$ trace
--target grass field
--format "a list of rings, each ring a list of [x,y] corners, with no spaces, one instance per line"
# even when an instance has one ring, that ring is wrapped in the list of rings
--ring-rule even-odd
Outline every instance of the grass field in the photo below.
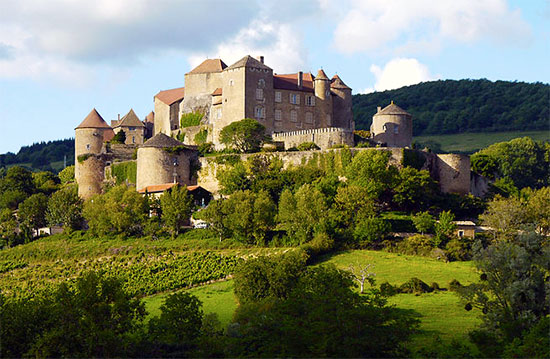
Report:
[[[473,153],[494,143],[508,141],[515,138],[528,136],[537,141],[550,140],[550,131],[515,131],[517,132],[473,133],[465,133],[449,135],[438,135],[416,136],[412,139],[421,143],[425,143],[429,141],[439,143],[443,151],[450,152]]]
[[[413,277],[418,277],[427,283],[438,282],[442,288],[446,288],[452,279],[457,279],[463,284],[469,284],[477,280],[477,274],[471,262],[456,262],[446,263],[428,258],[396,254],[377,251],[356,250],[339,253],[322,259],[320,263],[331,263],[342,269],[348,269],[350,265],[372,264],[371,271],[376,274],[376,280],[378,284],[387,281],[394,285],[399,285]],[[421,324],[421,332],[414,337],[410,349],[418,349],[431,343],[436,336],[447,342],[452,339],[463,340],[469,332],[481,322],[478,317],[480,313],[475,310],[467,312],[458,298],[453,292],[442,291],[420,295],[410,294],[400,294],[390,298],[388,302],[399,308],[413,310],[418,313]],[[224,326],[228,324],[236,307],[236,303],[233,293],[233,282],[229,280],[187,290],[203,301],[203,309],[205,313],[217,313],[220,320]],[[167,294],[161,294],[144,298],[147,309],[151,316],[160,314],[159,308]]]

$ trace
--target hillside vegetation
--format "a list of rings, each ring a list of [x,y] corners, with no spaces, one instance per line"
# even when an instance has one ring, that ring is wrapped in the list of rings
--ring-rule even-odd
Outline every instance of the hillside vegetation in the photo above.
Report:
[[[525,130],[548,130],[550,115],[549,101],[550,85],[541,83],[533,83],[500,81],[492,82],[486,79],[474,80],[442,80],[422,83],[393,90],[353,96],[353,111],[357,129],[369,130],[373,117],[377,110],[377,106],[387,106],[391,100],[413,115],[413,135],[437,135],[467,132],[492,132]]]
[[[24,146],[15,154],[10,152],[0,155],[0,168],[16,164],[24,164],[29,168],[57,172],[62,169],[64,159],[66,155],[67,166],[74,164],[74,139],[66,139],[62,140],[58,140],[45,142],[35,143],[29,146]]]

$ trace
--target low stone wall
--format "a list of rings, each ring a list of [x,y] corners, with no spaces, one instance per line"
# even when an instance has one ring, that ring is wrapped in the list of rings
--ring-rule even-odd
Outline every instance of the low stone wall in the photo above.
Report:
[[[322,150],[328,149],[335,145],[346,145],[351,147],[354,145],[353,140],[353,132],[344,128],[328,127],[327,128],[313,129],[287,132],[275,133],[272,136],[273,140],[277,142],[283,142],[285,146],[285,149],[296,147],[302,143],[309,142],[313,142]]]
[[[137,145],[119,144],[110,144],[107,148],[107,153],[111,154],[114,161],[126,161],[135,160],[136,158]]]

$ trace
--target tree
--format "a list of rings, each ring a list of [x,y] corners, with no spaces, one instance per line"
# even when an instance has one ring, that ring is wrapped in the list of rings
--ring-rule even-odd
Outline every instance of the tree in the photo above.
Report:
[[[226,225],[226,214],[228,213],[226,210],[226,199],[220,198],[221,199],[214,200],[209,203],[207,207],[198,212],[197,213],[197,217],[209,223],[211,229],[217,233],[221,242],[223,238],[227,237],[230,232]]]
[[[482,329],[495,339],[501,351],[505,343],[512,343],[515,338],[520,338],[541,320],[550,314],[550,288],[547,281],[547,277],[550,270],[550,247],[544,237],[531,230],[516,235],[513,239],[499,240],[486,248],[479,251],[474,258],[477,269],[482,273],[480,282],[469,286],[459,292],[461,296],[467,303],[467,309],[474,307],[481,309],[483,313],[483,325]]]
[[[364,217],[359,219],[353,231],[353,236],[356,241],[359,245],[364,246],[372,243],[384,237],[391,229],[389,222],[382,218],[371,216],[369,217]]]
[[[165,351],[161,356],[165,356],[171,352],[180,354],[194,346],[200,334],[203,317],[202,304],[196,297],[188,293],[179,292],[170,295],[166,298],[160,308],[161,313],[160,316],[151,318],[148,324],[150,338],[149,339],[155,343],[167,344],[169,347]]]
[[[360,219],[374,216],[376,214],[376,210],[374,202],[369,196],[367,188],[355,185],[339,186],[336,194],[334,197],[334,202],[332,210],[332,214],[340,227],[353,229],[355,225]]]
[[[119,132],[117,132],[111,140],[111,143],[122,144],[124,144],[126,140],[126,135],[124,131],[124,130],[121,129]]]
[[[488,205],[487,210],[479,217],[484,225],[490,227],[490,229],[494,234],[494,238],[507,239],[513,238],[522,225],[526,222],[527,216],[526,210],[524,204],[517,197],[504,198],[500,196],[496,196]]]
[[[82,201],[78,195],[76,186],[67,186],[52,194],[48,201],[46,216],[47,221],[50,226],[58,225],[62,226],[65,232],[69,232],[80,228],[83,219],[82,214]]]
[[[25,193],[28,196],[35,192],[35,188],[33,180],[32,173],[28,170],[18,166],[15,166],[8,169],[6,175],[0,182],[0,193],[8,191],[17,191]]]
[[[364,288],[365,282],[369,283],[372,286],[375,282],[374,278],[375,274],[372,272],[370,272],[371,264],[364,265],[360,265],[354,266],[353,265],[348,268],[354,280],[358,282],[360,286],[360,294],[364,294]]]
[[[528,191],[528,198],[526,206],[527,216],[527,220],[535,225],[540,232],[540,233],[548,235],[550,234],[550,187],[545,187],[534,191]]]
[[[435,224],[435,228],[434,245],[437,246],[443,245],[453,236],[456,229],[456,224],[452,221],[454,221],[454,214],[449,211],[444,211],[439,214],[439,220]]]
[[[110,189],[108,192],[102,195],[96,195],[84,203],[83,214],[88,223],[91,232],[97,235],[116,234],[125,233],[129,235],[140,233],[143,225],[146,221],[148,213],[148,203],[147,198],[136,192],[133,188],[129,188],[124,185],[120,185]]]
[[[61,182],[61,184],[65,185],[67,184],[75,181],[75,175],[74,173],[75,169],[75,165],[70,165],[72,166],[68,166],[61,171],[59,172],[58,176]]]
[[[388,164],[391,153],[387,151],[366,150],[360,152],[355,155],[346,170],[346,176],[350,185],[355,185],[365,187],[370,198],[375,199],[379,199],[383,192],[388,189],[392,188],[398,173],[395,167]]]
[[[186,187],[174,186],[170,191],[166,191],[161,195],[160,199],[162,215],[162,220],[170,229],[172,237],[176,237],[180,232],[184,225],[188,223],[192,213],[193,207],[193,202],[192,198],[189,194]]]
[[[17,236],[16,230],[18,225],[17,221],[11,209],[6,208],[1,210],[0,211],[0,248],[7,247],[11,247],[14,243]]]
[[[434,226],[434,220],[432,216],[426,211],[427,212],[421,212],[412,217],[412,220],[415,227],[423,236],[424,234],[425,233],[429,233],[433,230]]]
[[[51,172],[47,171],[35,173],[32,174],[34,186],[36,190],[45,194],[48,195],[54,192],[58,189],[60,181],[58,177]]]
[[[282,192],[279,206],[278,219],[281,229],[285,230],[290,237],[297,243],[302,244],[311,240],[315,234],[324,231],[328,215],[328,208],[321,192],[312,185],[308,184],[303,184],[298,190],[294,196],[288,189]]]
[[[393,200],[398,206],[408,211],[425,209],[429,207],[432,202],[436,199],[438,192],[438,185],[431,177],[428,171],[420,170],[410,167],[406,167],[400,170],[396,180],[396,184],[393,190],[394,193]]]
[[[42,193],[31,195],[31,196],[24,201],[19,205],[18,215],[22,224],[27,227],[34,230],[36,234],[38,234],[38,230],[46,225],[46,213],[48,200],[47,196]]]
[[[220,133],[220,142],[228,147],[231,147],[240,152],[253,152],[259,150],[260,147],[265,138],[265,127],[254,119],[246,118],[245,119],[231,123],[223,128]]]

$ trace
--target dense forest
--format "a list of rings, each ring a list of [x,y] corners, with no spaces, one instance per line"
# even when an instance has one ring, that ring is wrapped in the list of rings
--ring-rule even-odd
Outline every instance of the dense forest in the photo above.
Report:
[[[18,164],[27,163],[33,168],[43,170],[53,170],[50,163],[54,162],[63,161],[66,155],[67,166],[74,164],[74,139],[67,139],[36,143],[29,146],[24,146],[15,154],[10,152],[0,155],[0,168],[12,164]]]
[[[357,129],[369,130],[377,106],[387,106],[391,100],[413,115],[413,136],[433,134],[450,134],[464,132],[491,132],[525,130],[548,130],[550,115],[549,105],[550,88],[549,84],[500,81],[492,82],[486,79],[474,80],[444,80],[422,83],[393,90],[353,96],[353,111]]]

